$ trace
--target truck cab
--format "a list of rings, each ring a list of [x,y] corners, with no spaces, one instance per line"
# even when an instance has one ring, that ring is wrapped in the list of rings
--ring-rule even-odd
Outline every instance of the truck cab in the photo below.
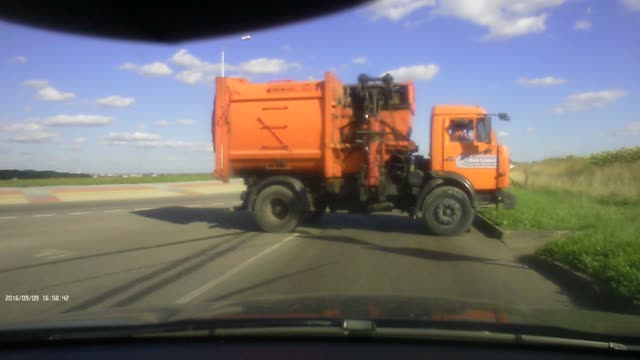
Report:
[[[501,191],[509,186],[510,172],[510,160],[507,146],[498,143],[496,135],[492,128],[492,118],[483,107],[464,105],[437,105],[432,108],[430,143],[431,172],[455,174],[469,182],[475,192],[479,205],[485,205],[490,203],[505,202],[506,207],[512,207],[513,199]],[[498,118],[507,120],[508,116],[504,114],[498,114]]]

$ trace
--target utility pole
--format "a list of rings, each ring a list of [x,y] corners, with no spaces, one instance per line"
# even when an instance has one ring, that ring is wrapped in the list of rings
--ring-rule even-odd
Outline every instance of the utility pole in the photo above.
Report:
[[[225,60],[224,47],[221,51],[221,77],[225,77],[224,72]],[[240,38],[241,41],[246,41],[251,39],[251,35],[245,35]]]

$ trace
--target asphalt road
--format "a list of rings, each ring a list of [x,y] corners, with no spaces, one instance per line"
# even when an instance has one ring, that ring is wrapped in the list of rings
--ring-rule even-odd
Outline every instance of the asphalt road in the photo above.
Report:
[[[422,224],[399,214],[353,215],[349,214],[327,214],[319,225],[299,227],[294,234],[270,234],[258,232],[251,216],[245,213],[227,213],[224,209],[238,200],[238,194],[229,193],[209,196],[127,201],[112,201],[0,206],[0,322],[47,316],[52,313],[92,310],[115,307],[135,307],[249,299],[260,296],[283,295],[301,295],[317,293],[443,296],[486,301],[519,306],[566,308],[581,306],[567,293],[535,271],[520,263],[511,249],[500,241],[484,237],[474,230],[459,237],[432,237],[424,235]],[[39,301],[9,301],[9,295],[39,295]]]

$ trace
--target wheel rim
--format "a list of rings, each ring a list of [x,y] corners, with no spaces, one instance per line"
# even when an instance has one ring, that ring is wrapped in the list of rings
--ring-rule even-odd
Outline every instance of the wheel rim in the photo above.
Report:
[[[459,203],[451,199],[445,199],[435,207],[434,211],[435,219],[439,224],[446,225],[450,225],[456,223],[461,217],[462,213],[462,209]]]
[[[270,204],[272,214],[279,220],[283,220],[287,217],[289,213],[289,209],[288,205],[284,200],[277,198],[273,199],[271,199]]]

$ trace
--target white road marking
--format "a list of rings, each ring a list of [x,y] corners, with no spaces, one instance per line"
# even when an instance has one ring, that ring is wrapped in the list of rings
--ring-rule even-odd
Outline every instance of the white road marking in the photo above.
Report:
[[[110,213],[123,211],[120,209],[113,209],[111,210],[105,210],[102,212],[106,213]]]
[[[225,204],[220,202],[214,202],[216,203],[211,203],[211,205],[216,206],[220,206]]]
[[[268,248],[257,254],[221,276],[206,283],[200,287],[184,295],[175,302],[178,304],[185,304],[192,300],[196,297],[213,288],[245,268],[255,261],[259,258],[283,245],[288,241],[296,236],[298,234],[292,234],[280,242]]]
[[[79,215],[91,213],[87,211],[83,211],[85,212],[76,212],[68,214],[70,215]]]
[[[18,217],[14,216],[3,216],[5,217],[0,217],[0,219],[15,219]]]
[[[242,204],[244,202],[240,201],[234,201],[236,202],[232,202],[231,204],[238,205]]]
[[[152,210],[152,208],[138,208],[136,209],[132,210],[134,211],[141,211]]]
[[[199,207],[203,206],[199,204],[191,204],[189,205],[185,205],[185,207],[192,208]]]
[[[54,214],[39,214],[35,215],[33,215],[31,216],[35,218],[38,217],[50,217],[56,215]]]

